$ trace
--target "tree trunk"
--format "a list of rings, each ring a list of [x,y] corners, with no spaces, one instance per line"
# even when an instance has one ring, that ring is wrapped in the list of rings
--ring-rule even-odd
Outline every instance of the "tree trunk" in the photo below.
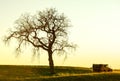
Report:
[[[49,61],[50,73],[52,74],[56,73],[54,71],[54,64],[52,56],[52,51],[48,51],[48,55],[49,57],[48,61]]]

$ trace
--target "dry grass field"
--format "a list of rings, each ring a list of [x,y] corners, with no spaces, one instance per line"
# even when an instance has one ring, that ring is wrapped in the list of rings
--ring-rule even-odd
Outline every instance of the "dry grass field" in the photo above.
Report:
[[[56,74],[51,76],[49,73],[49,67],[47,66],[15,66],[5,65],[1,65],[0,68],[0,81],[120,81],[120,71],[116,70],[117,71],[109,72],[94,73],[93,74],[92,69],[88,68],[76,67],[67,67],[59,66],[55,67]]]

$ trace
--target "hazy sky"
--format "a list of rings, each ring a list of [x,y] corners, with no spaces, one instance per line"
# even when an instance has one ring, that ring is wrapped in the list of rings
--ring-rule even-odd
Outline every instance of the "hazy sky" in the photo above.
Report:
[[[102,63],[109,64],[110,67],[115,68],[120,68],[120,17],[120,0],[0,0],[0,43],[1,41],[0,48],[0,64],[30,64],[32,65],[37,64],[44,65],[48,65],[47,54],[42,54],[41,52],[39,63],[37,59],[31,62],[32,54],[28,49],[17,58],[15,58],[14,46],[17,44],[12,41],[10,45],[11,46],[7,46],[2,43],[3,36],[8,33],[7,32],[10,28],[14,27],[14,24],[15,20],[19,18],[21,14],[28,13],[35,14],[37,11],[42,10],[48,8],[55,8],[57,9],[59,13],[63,13],[70,19],[73,26],[69,31],[70,35],[69,38],[70,40],[78,45],[78,47],[74,53],[68,55],[68,57],[64,62],[64,57],[62,57],[54,55],[55,65],[59,65],[60,66],[65,65],[72,66],[91,67],[93,63]]]

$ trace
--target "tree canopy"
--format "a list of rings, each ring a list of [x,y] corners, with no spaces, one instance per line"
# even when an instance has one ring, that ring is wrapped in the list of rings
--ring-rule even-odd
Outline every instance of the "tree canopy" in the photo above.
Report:
[[[71,43],[68,43],[68,31],[67,33],[68,27],[72,26],[70,24],[69,18],[68,20],[67,17],[65,17],[63,13],[61,14],[58,13],[56,9],[52,8],[49,9],[45,9],[47,10],[39,11],[37,14],[33,15],[27,14],[22,15],[19,19],[16,20],[14,29],[10,31],[10,33],[6,36],[4,41],[7,42],[11,39],[13,38],[17,39],[18,43],[18,47],[15,49],[19,52],[21,52],[22,46],[23,45],[30,45],[30,43],[33,47],[33,53],[37,54],[36,53],[40,50],[38,49],[42,49],[48,52],[48,57],[49,55],[48,61],[49,59],[50,72],[53,73],[54,73],[54,65],[52,55],[54,54],[52,53],[63,54],[63,52],[66,52],[66,48],[75,48],[75,45]]]

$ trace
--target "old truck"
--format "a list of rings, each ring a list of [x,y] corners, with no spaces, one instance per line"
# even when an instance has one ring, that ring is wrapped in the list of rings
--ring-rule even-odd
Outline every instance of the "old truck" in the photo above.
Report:
[[[92,69],[93,67],[93,72],[111,72],[113,70],[107,66],[109,65],[107,64],[93,64]]]

